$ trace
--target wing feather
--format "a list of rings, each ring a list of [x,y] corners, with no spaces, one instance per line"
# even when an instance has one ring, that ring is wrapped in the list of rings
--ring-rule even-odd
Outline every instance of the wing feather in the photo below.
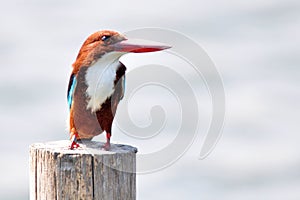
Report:
[[[76,81],[76,76],[75,74],[71,74],[68,86],[67,98],[69,109],[71,109],[73,98],[74,92],[76,87],[77,79]]]

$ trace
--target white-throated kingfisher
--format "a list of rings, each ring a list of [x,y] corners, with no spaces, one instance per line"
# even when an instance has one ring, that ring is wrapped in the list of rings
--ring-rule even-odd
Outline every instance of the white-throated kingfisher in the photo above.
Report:
[[[112,124],[119,101],[123,98],[125,88],[125,74],[126,68],[119,60],[121,56],[129,52],[138,53],[160,51],[171,47],[160,44],[147,42],[143,43],[128,39],[120,33],[113,31],[105,30],[96,32],[88,37],[83,44],[73,65],[73,69],[70,78],[68,87],[67,98],[70,111],[69,120],[69,127],[71,142],[71,149],[79,147],[78,140],[85,139],[91,139],[105,131],[106,133],[106,142],[103,148],[106,150],[110,150],[110,140],[112,132]]]

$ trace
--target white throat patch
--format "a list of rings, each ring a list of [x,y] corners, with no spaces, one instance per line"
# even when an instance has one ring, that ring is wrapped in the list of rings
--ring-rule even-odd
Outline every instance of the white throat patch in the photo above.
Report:
[[[116,73],[119,62],[119,58],[127,52],[112,52],[103,55],[100,59],[87,69],[86,76],[85,74],[86,83],[88,87],[86,91],[89,97],[89,100],[87,105],[87,109],[91,109],[92,112],[94,112],[101,109],[101,105],[106,101],[106,99],[112,95],[114,91],[114,81],[116,77]]]

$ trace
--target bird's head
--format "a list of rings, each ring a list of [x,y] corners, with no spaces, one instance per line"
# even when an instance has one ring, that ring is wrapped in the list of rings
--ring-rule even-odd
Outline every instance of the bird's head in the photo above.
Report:
[[[106,53],[115,52],[131,52],[136,53],[151,52],[158,51],[170,48],[169,46],[160,43],[143,40],[132,39],[128,39],[123,35],[117,32],[109,30],[102,30],[104,31],[99,31],[92,34],[86,39],[81,48],[79,52],[75,62],[73,65],[75,71],[79,70],[80,66],[89,66],[100,58]]]

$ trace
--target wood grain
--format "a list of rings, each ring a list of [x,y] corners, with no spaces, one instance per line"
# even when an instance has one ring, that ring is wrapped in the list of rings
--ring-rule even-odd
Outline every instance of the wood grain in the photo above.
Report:
[[[56,142],[36,143],[30,146],[30,199],[35,200],[56,199],[54,200],[67,199],[74,200],[78,199],[105,200],[132,200],[136,199],[136,155],[137,149],[128,145],[112,144],[110,152],[101,150],[103,143],[90,141],[84,141],[79,149],[73,150],[68,150],[69,141],[54,141]]]

